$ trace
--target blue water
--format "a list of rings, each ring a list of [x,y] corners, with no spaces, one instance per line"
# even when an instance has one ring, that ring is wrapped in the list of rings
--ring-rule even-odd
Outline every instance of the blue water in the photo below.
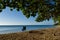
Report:
[[[22,32],[23,25],[6,25],[4,26],[0,26],[0,34],[11,33],[18,32]],[[52,25],[26,25],[26,31],[33,30],[41,29],[48,28],[54,28],[54,26]]]

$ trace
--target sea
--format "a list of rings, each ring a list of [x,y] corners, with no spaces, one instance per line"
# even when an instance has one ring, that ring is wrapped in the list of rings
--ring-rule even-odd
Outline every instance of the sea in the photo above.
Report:
[[[22,31],[23,27],[24,26],[26,26],[26,30],[25,31],[35,30],[48,28],[54,28],[54,25],[5,25],[0,25],[0,34],[4,34],[11,33],[20,32],[24,32]]]

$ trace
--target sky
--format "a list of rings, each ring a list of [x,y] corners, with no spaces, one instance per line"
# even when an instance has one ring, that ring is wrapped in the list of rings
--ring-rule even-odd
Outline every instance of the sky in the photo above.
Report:
[[[9,11],[11,10],[7,7],[7,8],[3,10],[0,14],[0,25],[53,25],[54,24],[54,20],[53,22],[52,18],[48,21],[46,20],[42,22],[36,22],[35,19],[37,18],[31,17],[28,19],[23,15],[22,11],[16,11],[16,9],[12,10],[14,11]]]

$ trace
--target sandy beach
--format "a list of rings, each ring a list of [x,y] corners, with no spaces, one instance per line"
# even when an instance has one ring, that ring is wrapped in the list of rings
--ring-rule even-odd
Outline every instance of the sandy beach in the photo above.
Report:
[[[0,34],[0,40],[60,40],[60,28],[56,27],[58,28],[51,28],[38,30],[35,30],[23,32],[12,33],[6,34]]]
[[[56,25],[55,27],[57,28],[60,27],[60,25]]]

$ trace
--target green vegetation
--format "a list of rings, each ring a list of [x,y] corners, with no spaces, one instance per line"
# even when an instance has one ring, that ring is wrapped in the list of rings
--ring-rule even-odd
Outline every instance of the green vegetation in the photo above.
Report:
[[[1,11],[7,7],[9,7],[12,12],[14,8],[15,9],[18,11],[20,11],[21,10],[26,17],[29,18],[31,16],[35,17],[36,16],[37,16],[36,21],[39,22],[46,20],[50,20],[48,19],[53,18],[54,21],[59,21],[60,23],[60,0],[52,0],[56,3],[54,5],[48,2],[51,2],[48,0],[0,0],[0,12],[3,12]]]

